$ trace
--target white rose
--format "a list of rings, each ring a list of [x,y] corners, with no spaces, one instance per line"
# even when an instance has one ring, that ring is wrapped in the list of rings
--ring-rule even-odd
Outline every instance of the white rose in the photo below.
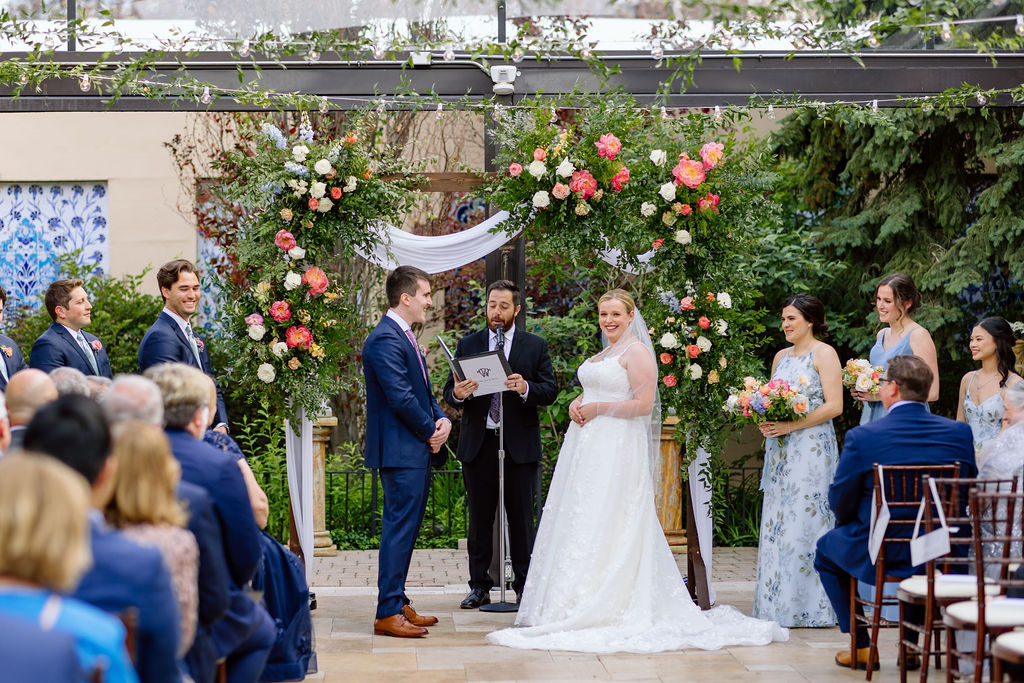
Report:
[[[686,229],[682,229],[677,231],[674,238],[676,242],[685,245],[689,244],[693,241],[690,234]]]
[[[546,165],[541,161],[535,160],[528,166],[528,171],[535,179],[539,180],[546,174],[547,170]]]
[[[260,380],[266,383],[269,383],[274,381],[276,374],[272,365],[264,363],[257,368],[257,375]]]
[[[323,213],[328,212],[334,205],[330,199],[325,197],[320,199],[318,203],[317,211]]]
[[[308,148],[303,145],[298,145],[293,147],[292,152],[293,157],[296,162],[304,162],[309,152]]]
[[[306,254],[306,250],[298,246],[296,246],[288,251],[288,255],[293,259],[300,259],[304,258]]]
[[[659,344],[664,348],[670,349],[678,346],[678,341],[672,333],[668,332],[663,335],[659,341]]]
[[[720,292],[717,296],[717,302],[722,308],[731,309],[732,305],[731,297],[728,292]]]
[[[248,334],[251,339],[258,341],[262,339],[266,331],[263,325],[256,324],[248,326]]]
[[[696,380],[700,379],[703,374],[703,371],[700,365],[696,364],[691,364],[689,367],[689,373],[691,380]]]
[[[653,149],[650,154],[649,157],[652,163],[656,166],[660,167],[664,165],[667,159],[667,155],[665,151],[660,149]]]
[[[357,179],[353,176],[348,176],[346,179],[346,184],[343,189],[343,192],[349,193],[355,191],[357,186]]]
[[[874,382],[870,374],[858,374],[855,385],[856,390],[865,393],[871,392],[874,387]]]
[[[723,319],[719,319],[716,323],[716,332],[720,335],[725,335],[727,331],[728,327],[728,323]]]
[[[536,192],[533,196],[532,203],[535,208],[543,208],[550,205],[550,197],[547,191],[542,190]]]
[[[314,166],[314,171],[321,175],[325,175],[329,173],[332,169],[331,162],[326,159],[318,160]]]
[[[660,186],[659,193],[664,200],[671,202],[676,198],[676,188],[675,184],[671,182],[668,182]]]
[[[301,285],[301,275],[292,271],[289,271],[284,278],[284,285],[285,289],[290,291],[295,289]]]
[[[313,182],[310,186],[310,196],[318,199],[323,198],[326,192],[327,187],[325,183],[321,182]]]
[[[570,177],[575,170],[574,165],[567,159],[563,159],[556,169],[556,174],[561,177],[566,178]]]
[[[656,206],[649,202],[643,202],[640,208],[641,215],[645,217],[649,217],[654,214],[656,210]]]
[[[271,351],[277,358],[282,358],[288,349],[286,342],[279,341],[272,345]]]
[[[713,346],[710,340],[702,335],[699,335],[696,340],[696,344],[701,351],[702,352],[707,352]]]

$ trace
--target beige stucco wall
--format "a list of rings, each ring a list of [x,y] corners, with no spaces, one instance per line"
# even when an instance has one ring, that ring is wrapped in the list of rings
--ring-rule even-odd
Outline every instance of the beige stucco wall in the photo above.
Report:
[[[179,209],[180,183],[165,142],[184,130],[187,115],[183,113],[59,113],[4,114],[4,125],[0,130],[0,182],[19,182],[104,181],[108,182],[110,267],[112,275],[137,274],[148,264],[158,267],[167,260],[178,257],[196,259],[196,234],[188,206],[184,215]],[[150,276],[146,283],[147,290],[156,295],[155,277]]]

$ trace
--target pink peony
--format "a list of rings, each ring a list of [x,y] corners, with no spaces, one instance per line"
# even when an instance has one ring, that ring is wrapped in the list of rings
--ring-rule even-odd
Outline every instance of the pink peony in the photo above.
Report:
[[[536,161],[543,161],[546,159],[547,153],[545,149],[541,148],[535,148],[533,155],[533,159]]]
[[[653,239],[652,246],[654,250],[658,250],[663,244],[664,243],[664,239],[660,238],[658,238],[654,240]]]
[[[621,141],[614,135],[609,133],[600,136],[599,141],[594,143],[598,150],[598,156],[614,160],[622,147]]]
[[[289,231],[282,229],[277,232],[275,238],[275,245],[285,251],[287,251],[295,247],[297,243],[293,235]]]
[[[574,171],[571,177],[569,188],[571,191],[579,193],[583,199],[587,199],[591,197],[596,193],[598,186],[596,180],[590,172],[586,170]]]
[[[724,147],[721,143],[712,142],[704,144],[699,152],[700,156],[703,161],[703,169],[709,170],[715,167],[722,159],[724,151]]]
[[[246,317],[245,321],[247,325],[261,325],[265,322],[263,316],[257,313],[253,313]]]
[[[713,210],[717,213],[718,195],[709,195],[698,200],[698,209],[702,212]]]
[[[310,293],[314,297],[324,293],[327,289],[329,285],[328,279],[323,270],[315,266],[310,266],[305,272],[302,277],[302,282],[308,285]]]
[[[663,379],[664,385],[668,387],[672,387],[676,386],[677,382],[676,378],[672,375],[666,375]]]
[[[675,181],[677,185],[683,184],[690,188],[696,188],[704,181],[706,176],[702,163],[694,160],[685,159],[681,159],[677,165],[672,171]]]
[[[611,183],[613,188],[617,192],[621,192],[623,188],[630,179],[630,173],[628,168],[624,167],[618,171],[612,179]]]
[[[708,329],[711,323],[709,319],[705,316],[701,316],[698,321],[698,326],[702,329]]]
[[[681,310],[692,310],[695,308],[694,301],[694,297],[687,296],[682,299],[680,305]]]
[[[312,341],[312,336],[309,330],[304,326],[292,326],[287,329],[285,334],[287,346],[293,348],[297,347],[308,350]]]
[[[508,169],[509,173],[512,177],[519,177],[523,170],[523,166],[518,163],[514,162],[509,165]]]
[[[276,322],[285,322],[291,318],[290,304],[288,302],[279,300],[274,302],[270,307],[270,314]]]
[[[569,187],[564,184],[560,183],[556,183],[552,189],[551,194],[557,199],[561,200],[566,198],[570,193]]]

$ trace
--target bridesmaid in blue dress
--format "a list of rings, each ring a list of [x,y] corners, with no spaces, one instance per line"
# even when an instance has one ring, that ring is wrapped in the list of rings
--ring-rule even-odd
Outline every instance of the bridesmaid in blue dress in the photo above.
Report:
[[[828,492],[838,461],[838,449],[832,419],[843,411],[842,371],[838,355],[832,346],[818,340],[827,333],[824,307],[818,299],[808,294],[797,294],[787,299],[782,310],[782,329],[790,346],[776,353],[771,377],[783,379],[807,396],[809,409],[807,416],[797,421],[761,423],[760,428],[766,439],[762,486],[764,490],[753,614],[757,618],[775,621],[786,627],[827,627],[835,625],[836,617],[813,566],[817,539],[834,526],[834,517],[828,502]]]
[[[976,453],[980,453],[985,444],[1001,432],[1004,413],[1003,389],[1020,382],[1022,378],[1014,372],[1015,357],[1014,350],[1015,340],[1013,330],[1007,321],[1000,317],[987,317],[976,324],[972,331],[969,346],[973,360],[981,362],[981,369],[967,372],[961,380],[958,405],[957,420],[967,422],[972,430]]]
[[[935,345],[928,330],[913,320],[910,314],[920,306],[921,296],[910,276],[902,273],[894,273],[883,278],[877,286],[875,304],[880,322],[887,325],[878,334],[869,356],[870,363],[885,369],[890,359],[898,355],[915,355],[923,359],[932,371],[934,379],[929,394],[928,401],[936,401],[939,395],[939,378]],[[864,402],[861,424],[866,424],[884,416],[886,411],[877,395],[859,392],[854,389],[851,393],[853,398]]]

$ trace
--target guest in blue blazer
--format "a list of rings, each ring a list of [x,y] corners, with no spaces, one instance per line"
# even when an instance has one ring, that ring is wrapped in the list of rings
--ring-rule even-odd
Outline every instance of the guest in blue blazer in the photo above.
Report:
[[[90,398],[76,395],[61,396],[39,409],[25,430],[24,449],[52,456],[85,477],[91,486],[90,535],[93,565],[84,575],[72,597],[117,615],[129,608],[138,609],[136,672],[143,683],[176,683],[182,680],[180,663],[176,658],[179,640],[179,616],[170,576],[157,549],[136,544],[105,525],[101,510],[110,501],[117,462],[110,457],[111,442],[107,423],[98,404]]]
[[[874,465],[937,465],[960,463],[962,476],[976,476],[975,457],[971,429],[966,424],[931,414],[926,407],[933,378],[931,369],[918,356],[902,355],[891,359],[879,391],[880,398],[888,413],[882,418],[847,431],[834,480],[829,491],[829,501],[836,518],[836,527],[818,540],[815,567],[834,610],[841,630],[848,634],[850,622],[850,576],[874,585],[875,569],[867,550],[872,507],[873,477]],[[907,544],[888,546],[886,557],[886,573],[906,577],[914,573]],[[870,640],[867,629],[857,629],[857,662],[852,662],[849,648],[836,654],[836,664],[847,667],[865,668]]]
[[[86,673],[78,659],[74,638],[68,633],[44,629],[35,624],[0,614],[0,659],[3,663],[4,674],[14,681],[86,681]],[[131,670],[130,663],[126,669]]]
[[[57,280],[49,286],[45,296],[45,306],[54,323],[33,343],[29,363],[30,367],[49,372],[59,367],[72,367],[87,375],[97,375],[113,379],[111,366],[104,346],[99,338],[82,329],[90,324],[92,305],[80,279]]]
[[[203,442],[201,437],[210,421],[211,399],[207,377],[200,370],[181,363],[170,363],[152,367],[145,374],[160,387],[164,406],[164,422],[173,453],[181,465],[181,480],[202,487],[209,494],[220,525],[223,546],[231,581],[227,613],[211,626],[210,633],[219,656],[227,658],[228,682],[233,683],[251,683],[259,679],[276,636],[275,627],[265,608],[251,599],[243,590],[255,574],[262,556],[262,543],[241,471],[232,456]]]
[[[440,452],[452,427],[433,395],[423,356],[416,343],[410,324],[424,322],[432,301],[428,274],[413,266],[399,266],[386,278],[386,293],[389,310],[364,343],[362,356],[367,401],[366,422],[365,465],[369,468],[379,468],[384,497],[378,575],[378,600],[374,628],[375,634],[399,637],[419,637],[427,634],[426,626],[438,623],[436,618],[416,614],[404,589],[415,541],[424,515],[430,481],[431,454]]]
[[[217,655],[209,630],[215,622],[224,616],[228,608],[230,579],[222,539],[219,521],[214,511],[212,501],[206,490],[200,486],[181,480],[178,486],[178,497],[184,504],[189,514],[188,527],[196,539],[199,549],[199,572],[198,576],[199,612],[195,639],[185,658],[186,668],[196,683],[212,683],[215,679]],[[128,420],[139,420],[157,427],[163,427],[163,400],[158,386],[151,380],[139,375],[118,375],[100,401],[103,411],[111,425]]]
[[[0,334],[0,391],[4,391],[11,376],[15,373],[28,367],[24,360],[22,353],[17,343],[8,336]],[[7,299],[7,294],[4,288],[0,285],[0,324],[3,319],[3,314]]]
[[[0,679],[7,681],[82,681],[82,673],[102,669],[105,681],[112,683],[138,683],[125,647],[125,630],[118,619],[93,606],[65,595],[78,581],[90,563],[88,533],[89,492],[85,480],[67,467],[49,457],[17,455],[0,460],[0,503],[5,511],[0,517],[0,616]],[[52,657],[63,662],[65,650],[48,651],[35,648],[61,645],[61,641],[44,636],[72,636],[72,673],[59,676],[52,672]],[[12,653],[5,650],[15,644],[27,649]]]
[[[214,418],[214,428],[226,432],[228,419],[221,390],[214,377],[210,358],[204,342],[195,333],[190,323],[191,317],[196,313],[201,295],[198,271],[192,262],[182,259],[177,259],[164,264],[158,271],[157,280],[165,305],[157,319],[145,334],[139,348],[138,357],[141,373],[159,363],[183,363],[201,370],[213,379],[217,388],[217,403]]]

